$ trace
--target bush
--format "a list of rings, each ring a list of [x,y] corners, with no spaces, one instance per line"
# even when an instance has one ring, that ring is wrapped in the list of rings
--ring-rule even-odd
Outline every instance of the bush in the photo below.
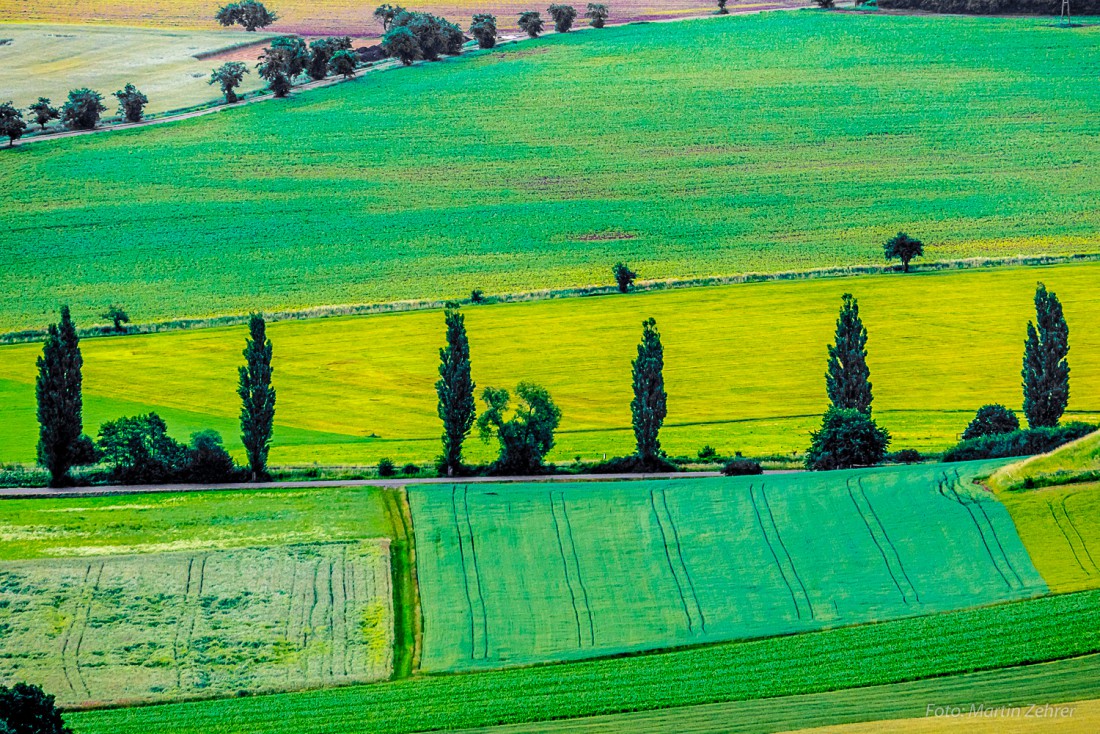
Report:
[[[480,48],[485,49],[489,49],[494,47],[496,43],[497,32],[496,19],[494,15],[490,14],[475,14],[472,19],[472,23],[469,30],[471,34],[477,41]]]
[[[205,430],[192,434],[188,454],[188,462],[185,474],[188,481],[199,483],[210,483],[227,482],[244,478],[231,457],[224,447],[220,434],[213,430]]]
[[[471,303],[476,304],[482,304],[485,300],[484,292],[480,289],[475,289],[471,291],[470,299]]]
[[[69,91],[68,101],[61,108],[61,119],[64,125],[71,129],[94,129],[100,120],[101,113],[107,109],[102,103],[103,99],[102,95],[90,89],[83,88]]]
[[[1097,430],[1098,426],[1080,422],[1073,422],[1058,426],[1018,430],[1011,433],[988,435],[962,441],[944,454],[943,461],[950,462],[1028,456],[1047,452]]]
[[[891,436],[886,430],[878,427],[869,415],[857,409],[830,408],[824,416],[821,430],[811,433],[811,445],[806,457],[806,466],[812,470],[830,470],[875,465],[883,460]]]
[[[98,445],[104,460],[111,466],[110,481],[126,484],[150,484],[167,482],[180,478],[189,464],[188,448],[168,436],[165,422],[155,413],[133,417],[125,417],[105,424],[100,428]]]
[[[1020,429],[1019,419],[1013,411],[999,404],[990,404],[981,407],[962,435],[963,441],[984,436],[1011,433]]]
[[[717,458],[717,451],[711,445],[706,445],[701,449],[700,449],[697,455],[700,460],[711,460]]]
[[[628,267],[625,263],[620,262],[613,265],[613,274],[618,288],[621,293],[627,293],[638,275]]]
[[[536,38],[543,30],[543,21],[538,11],[525,11],[520,13],[517,24],[520,29],[527,33],[530,38]]]
[[[889,462],[897,464],[912,464],[919,463],[924,459],[918,450],[912,449],[903,449],[889,455],[886,457]]]
[[[408,476],[419,474],[420,470],[419,466],[415,464],[410,463],[405,465],[402,469],[402,473]]]
[[[73,447],[73,451],[72,460],[73,466],[91,466],[100,462],[102,458],[102,454],[97,447],[93,439],[85,434],[82,434],[76,441]]]
[[[554,21],[556,33],[564,33],[570,30],[577,15],[577,10],[571,5],[553,4],[548,7],[548,12]]]
[[[723,475],[728,476],[737,476],[758,475],[763,474],[763,468],[759,463],[753,460],[742,458],[734,458],[726,463],[721,470]]]
[[[378,468],[378,473],[380,477],[392,477],[396,475],[396,470],[394,462],[390,459],[384,458],[379,461]]]
[[[0,731],[4,734],[72,734],[72,730],[65,725],[60,713],[54,703],[54,696],[46,694],[40,686],[18,683],[11,687],[0,686]]]

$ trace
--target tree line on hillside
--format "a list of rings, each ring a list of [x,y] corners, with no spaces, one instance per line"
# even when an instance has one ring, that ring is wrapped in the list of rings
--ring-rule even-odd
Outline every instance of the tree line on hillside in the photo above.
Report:
[[[66,102],[59,108],[55,107],[49,98],[41,97],[27,108],[41,131],[45,131],[50,123],[58,119],[65,128],[72,130],[93,130],[100,122],[102,113],[108,109],[103,103],[103,95],[91,89],[81,88],[70,91]],[[123,120],[132,123],[140,122],[144,117],[144,110],[149,101],[146,95],[129,83],[112,95],[118,100],[118,113]],[[12,101],[0,104],[0,136],[8,136],[10,146],[25,133],[27,126],[22,110],[16,107]]]

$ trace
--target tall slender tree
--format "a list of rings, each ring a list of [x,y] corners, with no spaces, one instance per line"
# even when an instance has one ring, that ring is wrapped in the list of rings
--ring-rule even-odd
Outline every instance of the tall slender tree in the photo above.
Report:
[[[253,313],[250,318],[249,327],[250,334],[243,353],[247,363],[239,369],[239,395],[242,401],[241,416],[241,436],[248,458],[252,482],[267,476],[267,460],[273,429],[276,395],[271,383],[272,371],[272,343],[266,336],[266,324],[261,314]]]
[[[868,367],[866,362],[868,333],[859,315],[858,301],[850,294],[844,294],[836,328],[834,344],[828,347],[829,358],[826,385],[828,395],[833,407],[840,409],[853,409],[870,414],[873,397]]]
[[[660,454],[659,431],[667,414],[666,402],[667,398],[663,377],[663,347],[655,319],[650,318],[643,322],[642,338],[638,348],[638,355],[632,364],[634,398],[631,403],[632,419],[637,446],[637,455],[644,465],[655,463]]]
[[[1028,321],[1022,372],[1024,396],[1023,409],[1030,427],[1055,426],[1066,409],[1069,397],[1068,326],[1065,320],[1061,303],[1053,292],[1048,292],[1044,284],[1038,283],[1035,295],[1036,322]]]
[[[54,487],[66,486],[70,482],[69,471],[77,459],[78,442],[82,434],[82,357],[79,346],[79,338],[68,306],[62,306],[60,323],[50,325],[41,356],[37,359],[38,375],[36,385],[37,415],[40,426],[38,449],[39,462],[50,471],[50,485]]]
[[[464,317],[457,308],[449,308],[445,310],[446,335],[447,345],[440,349],[439,379],[436,384],[438,399],[438,414],[442,421],[444,430],[442,436],[443,452],[440,462],[440,469],[448,476],[454,476],[462,471],[462,445],[472,428],[476,419],[474,391],[475,387],[471,374],[470,348],[464,324]]]

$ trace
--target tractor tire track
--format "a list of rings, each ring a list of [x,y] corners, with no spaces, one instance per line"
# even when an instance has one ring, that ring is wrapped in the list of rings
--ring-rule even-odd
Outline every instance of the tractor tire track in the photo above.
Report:
[[[595,646],[594,633],[594,617],[591,606],[588,591],[581,570],[579,556],[576,548],[574,535],[565,500],[564,494],[559,492],[564,523],[569,539],[578,584],[581,590],[588,621],[590,646]]]
[[[335,631],[335,620],[336,606],[334,586],[335,560],[330,556],[328,567],[328,619],[329,651],[328,655],[329,661],[328,667],[329,681],[333,680],[335,676],[335,668],[336,646],[337,639]]]
[[[984,507],[984,503],[977,500],[972,500],[972,504],[976,504],[981,513],[996,544],[999,552],[1006,565],[1015,578],[1020,589],[1024,588],[1025,584],[1008,556],[997,533],[996,528]],[[954,472],[956,485],[961,486],[962,480],[957,468]]]
[[[561,530],[557,515],[553,493],[548,493],[554,529],[559,551],[559,555],[562,565],[563,574],[569,594],[575,623],[576,643],[578,649],[582,647],[582,638],[580,618],[575,591],[574,591],[565,554]]]
[[[691,573],[686,563],[678,530],[667,501],[667,492],[663,487],[660,491],[664,511],[675,542],[678,559],[691,592],[700,621],[701,630],[706,633],[706,620]]]
[[[349,603],[348,592],[348,560],[347,555],[349,546],[345,545],[342,547],[341,566],[341,583],[343,598],[341,618],[342,620],[342,633],[344,641],[342,660],[342,674],[345,678],[349,675],[348,664],[348,659],[349,649],[352,643],[353,638],[348,623],[348,607]]]
[[[480,608],[482,628],[482,642],[483,646],[482,659],[487,659],[488,655],[487,608],[483,594],[479,564],[474,538],[474,535],[468,501],[468,486],[464,486],[464,494],[463,498],[466,523],[469,536],[470,551],[473,562],[474,576]]]
[[[798,582],[809,610],[811,620],[815,619],[815,613],[806,587],[797,570],[797,568],[783,540],[766,495],[765,486],[762,482],[760,489],[760,493],[769,516],[769,518],[777,539],[790,566],[793,576]]]
[[[772,557],[776,567],[784,583],[787,588],[798,619],[802,620],[802,614],[795,595],[794,590],[789,581],[766,531],[760,511],[754,495],[754,485],[750,485],[749,490],[749,496],[757,522],[758,527]]]
[[[668,568],[674,579],[689,633],[695,634],[693,620],[685,597],[683,585],[675,569],[669,548],[668,535],[665,530],[658,511],[655,498],[655,490],[650,490],[651,507],[661,535],[662,545]]]
[[[98,591],[102,578],[105,562],[101,562],[98,569],[95,580],[89,593],[83,621],[80,627],[73,655],[73,662],[77,678],[84,690],[87,697],[91,698],[91,693],[83,674],[81,670],[80,655],[85,633],[89,623],[96,592]]]
[[[1063,536],[1070,549],[1075,561],[1085,575],[1090,576],[1092,575],[1084,565],[1077,551],[1073,542],[1067,533],[1057,515],[1052,502],[1048,501],[1048,510],[1059,531]]]
[[[59,656],[61,663],[63,675],[71,691],[75,694],[79,694],[72,680],[69,669],[70,664],[68,659],[69,657],[68,649],[73,630],[79,617],[79,610],[74,610],[73,616],[67,627],[63,637]],[[81,596],[85,593],[88,581],[91,574],[92,564],[87,564],[85,571],[84,576],[81,582]]]
[[[470,660],[476,660],[476,628],[474,607],[469,585],[466,557],[463,535],[459,524],[457,501],[457,486],[452,486],[452,513],[459,549],[460,563],[462,567],[462,577],[465,596],[467,602],[470,631]]]
[[[961,505],[968,513],[984,547],[991,563],[1009,590],[1013,589],[1011,582],[998,563],[993,553],[980,522],[967,501],[963,499],[946,473],[944,471],[942,483],[939,488],[940,493],[945,497]],[[948,497],[947,491],[950,491],[953,497]]]
[[[865,489],[862,482],[862,477],[858,481],[858,485],[868,508],[869,508],[874,519],[881,531],[886,542],[893,553],[899,568],[908,586],[912,592],[917,602],[920,603],[919,591],[917,590],[909,577],[896,546],[890,538],[874,507],[866,493]]]
[[[1079,540],[1082,548],[1091,565],[1096,572],[1100,573],[1100,569],[1090,552],[1084,537],[1077,527],[1066,505],[1068,500],[1072,495],[1067,495],[1062,498],[1060,505],[1063,513],[1069,525]]]
[[[878,539],[868,519],[856,499],[851,487],[851,479],[847,479],[847,490],[854,507],[864,524],[869,536],[880,555],[884,565],[896,589],[901,597],[904,604],[908,605],[909,601],[895,574],[883,548]]]

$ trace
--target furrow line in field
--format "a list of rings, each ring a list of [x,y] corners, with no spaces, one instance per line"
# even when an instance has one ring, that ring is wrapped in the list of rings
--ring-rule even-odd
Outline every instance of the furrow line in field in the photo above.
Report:
[[[97,591],[101,582],[105,562],[101,562],[94,582],[89,593],[83,620],[81,624],[73,655],[74,667],[79,681],[85,692],[85,696],[91,697],[91,693],[81,669],[80,655],[86,629],[90,620],[91,613]]]
[[[564,493],[559,492],[564,523],[569,539],[577,581],[581,591],[588,621],[590,645],[594,647],[594,617],[587,588],[581,570],[580,559],[576,547],[572,525],[569,517]]]
[[[1082,571],[1087,577],[1092,575],[1084,565],[1076,549],[1075,545],[1065,529],[1055,510],[1052,502],[1048,501],[1048,508],[1052,518],[1070,549],[1075,561]]]
[[[462,579],[465,596],[467,602],[470,631],[470,660],[476,660],[476,629],[473,599],[470,591],[464,542],[458,516],[457,497],[457,486],[452,486],[452,515],[458,543],[460,563],[462,567]]]
[[[73,630],[79,617],[79,610],[74,610],[72,618],[67,626],[63,637],[59,656],[61,661],[63,675],[70,689],[75,694],[79,694],[72,680],[69,669],[69,653],[68,649]],[[92,565],[87,564],[83,578],[81,582],[81,588],[82,596],[87,585],[88,579],[91,573]]]
[[[480,571],[468,501],[469,487],[464,485],[463,500],[466,524],[469,536],[470,552],[473,563],[474,579],[479,603],[482,629],[482,659],[487,659],[488,655],[487,608],[484,598]]]
[[[660,533],[664,552],[669,570],[673,577],[685,616],[689,633],[695,634],[693,620],[685,597],[683,585],[676,571],[669,548],[668,538],[658,511],[655,498],[655,491],[650,489],[650,502]]]
[[[985,509],[983,502],[978,499],[972,499],[971,503],[977,505],[993,538],[996,543],[998,550],[1004,562],[1015,578],[1020,589],[1025,588],[1025,584],[1010,559],[1005,550],[998,534],[995,526]],[[954,471],[956,486],[963,486],[962,479],[957,468]]]
[[[858,481],[858,485],[865,502],[882,534],[886,542],[892,551],[898,566],[904,578],[916,601],[920,603],[919,591],[914,586],[902,562],[896,546],[889,536],[884,525],[879,517],[864,488],[862,477]]]
[[[554,501],[554,495],[552,491],[548,494],[554,530],[557,541],[564,577],[569,594],[575,623],[576,637],[576,644],[579,649],[582,645],[582,638],[580,618],[575,592],[572,585],[564,548],[560,526]]]
[[[792,574],[797,581],[801,589],[809,611],[811,620],[816,618],[812,603],[808,594],[807,588],[804,583],[790,554],[783,540],[766,495],[765,484],[761,482],[760,493],[762,498],[777,540],[785,555],[790,566]]]
[[[851,479],[848,479],[846,483],[849,496],[867,531],[882,559],[885,567],[904,604],[909,605],[908,599],[897,578],[894,573],[892,566],[866,515],[860,505],[851,489]]]
[[[348,664],[348,659],[349,649],[353,640],[348,622],[348,603],[349,605],[347,576],[348,572],[348,560],[347,558],[348,546],[344,545],[342,549],[341,565],[342,610],[341,615],[343,640],[344,640],[342,659],[342,673],[345,678],[349,675]]]
[[[328,566],[328,574],[327,578],[328,590],[328,632],[329,636],[328,655],[328,672],[330,681],[335,678],[335,661],[337,646],[337,638],[335,630],[335,618],[336,604],[333,579],[335,571],[335,560],[330,556]]]
[[[702,631],[706,633],[706,621],[692,576],[685,559],[678,529],[668,504],[666,490],[662,487],[661,494],[663,507],[675,542],[678,558],[692,595],[700,621]]]
[[[1060,504],[1063,513],[1069,525],[1077,536],[1084,551],[1095,571],[1100,573],[1100,569],[1090,552],[1084,537],[1077,527],[1067,507],[1067,502],[1069,497],[1074,495],[1067,494],[1062,499]]]
[[[181,688],[182,682],[182,675],[180,666],[179,645],[180,630],[186,618],[191,587],[194,562],[194,555],[187,558],[187,567],[183,597],[181,604],[179,621],[173,627],[172,650],[173,663],[177,689]]]
[[[998,563],[986,538],[984,530],[970,506],[959,493],[951,481],[946,472],[943,472],[943,486],[950,490],[954,498],[954,501],[961,505],[968,513],[984,547],[991,563],[1010,591],[1013,587],[1010,581]],[[946,497],[946,492],[940,492]]]
[[[803,618],[795,595],[794,590],[789,581],[766,531],[760,511],[754,493],[754,485],[749,485],[749,495],[760,532],[778,570],[784,584],[787,588],[798,619]]]

